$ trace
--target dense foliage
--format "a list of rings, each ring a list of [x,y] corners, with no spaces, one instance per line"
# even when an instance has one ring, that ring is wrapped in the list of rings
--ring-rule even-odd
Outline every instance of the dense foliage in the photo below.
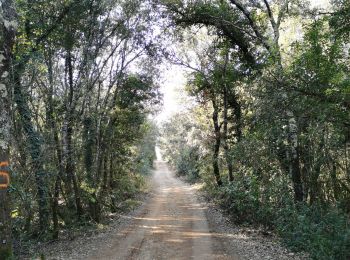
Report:
[[[12,46],[3,41],[1,47],[11,68],[6,74],[10,79],[6,85],[11,134],[10,149],[0,151],[8,156],[11,166],[11,185],[8,190],[11,197],[11,213],[14,239],[24,241],[30,238],[47,239],[58,238],[62,230],[73,226],[102,221],[106,213],[119,211],[123,202],[131,198],[141,190],[143,183],[141,174],[147,174],[152,166],[156,134],[156,127],[149,119],[149,115],[157,111],[161,96],[156,78],[155,60],[150,53],[151,38],[148,26],[152,18],[140,1],[96,1],[92,0],[46,1],[33,1],[20,0],[1,2],[1,25],[3,29],[2,40],[9,28],[16,33]],[[17,14],[11,24],[5,15]],[[8,254],[0,246],[0,259]],[[7,233],[0,232],[1,241],[7,241],[3,235]],[[22,249],[17,242],[16,253]]]
[[[236,222],[252,224],[275,230],[287,245],[296,250],[308,251],[313,259],[350,259],[349,219],[350,209],[350,113],[349,28],[348,1],[334,1],[327,11],[308,8],[305,1],[232,1],[163,1],[174,24],[187,30],[187,34],[182,36],[182,41],[192,37],[191,31],[198,31],[205,27],[209,36],[204,41],[199,39],[196,45],[201,47],[191,54],[175,59],[177,63],[189,68],[187,92],[196,98],[197,104],[185,114],[177,115],[163,126],[162,145],[167,158],[177,168],[178,172],[192,178],[193,172],[204,181],[209,195],[226,209]],[[191,38],[187,44],[191,46]]]
[[[333,0],[326,9],[312,8],[308,0],[115,0],[40,0],[0,0],[0,242],[0,259],[12,256],[12,241],[16,241],[17,254],[21,248],[20,241],[31,239],[58,239],[64,230],[81,225],[101,222],[106,214],[117,211],[143,188],[143,176],[151,169],[155,154],[154,149],[159,132],[149,117],[158,110],[161,98],[159,90],[159,65],[163,61],[183,66],[188,70],[186,92],[192,97],[189,108],[175,115],[162,126],[160,143],[167,159],[181,175],[187,176],[191,181],[202,180],[209,195],[226,209],[236,222],[261,225],[278,233],[287,245],[295,249],[308,251],[314,259],[350,259],[350,57],[349,53],[350,7],[348,0]]]

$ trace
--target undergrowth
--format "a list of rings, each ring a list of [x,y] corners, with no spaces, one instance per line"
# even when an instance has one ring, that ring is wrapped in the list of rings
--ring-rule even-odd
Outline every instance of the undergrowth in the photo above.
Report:
[[[232,218],[237,223],[263,226],[266,229],[275,231],[281,238],[283,243],[292,250],[296,252],[303,251],[308,253],[312,259],[330,259],[345,260],[350,259],[350,225],[349,216],[336,207],[332,207],[318,204],[310,205],[304,204],[295,204],[292,197],[287,193],[283,196],[279,198],[270,196],[271,191],[267,190],[263,191],[259,189],[253,179],[250,183],[239,181],[230,184],[226,183],[223,187],[216,187],[215,185],[207,184],[204,189]]]

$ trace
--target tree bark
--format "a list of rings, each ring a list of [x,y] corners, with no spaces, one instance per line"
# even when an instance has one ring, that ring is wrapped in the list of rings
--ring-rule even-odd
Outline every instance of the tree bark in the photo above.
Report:
[[[26,96],[23,92],[20,77],[21,69],[17,68],[14,77],[14,94],[17,107],[20,117],[21,122],[23,126],[24,131],[28,140],[28,146],[31,157],[35,170],[35,177],[37,185],[39,210],[40,228],[41,231],[47,231],[49,227],[49,218],[48,195],[48,189],[47,184],[45,180],[45,173],[43,163],[43,161],[41,157],[42,153],[42,138],[35,128],[32,122],[32,115],[29,107],[27,101]],[[23,64],[18,64],[18,68],[24,66]]]
[[[67,185],[73,185],[73,189],[75,202],[76,211],[78,220],[80,220],[83,212],[81,204],[80,191],[79,184],[78,186],[78,181],[75,174],[75,165],[73,155],[73,124],[74,106],[73,101],[74,93],[73,70],[72,58],[72,54],[70,50],[68,50],[66,60],[66,66],[68,74],[68,89],[69,87],[68,95],[68,99],[66,119],[66,156],[67,154],[66,163],[66,173],[69,184]]]
[[[289,173],[292,179],[294,192],[294,198],[296,202],[299,202],[303,201],[304,196],[303,192],[303,188],[301,175],[299,155],[298,146],[298,127],[294,115],[291,111],[287,111],[288,121],[288,135],[289,151],[288,149],[289,157]]]
[[[214,96],[212,100],[213,110],[214,108],[212,117],[214,126],[215,144],[214,143],[213,158],[212,164],[213,166],[213,171],[216,181],[217,185],[220,186],[222,185],[222,182],[220,174],[219,161],[219,153],[220,149],[221,139],[220,127],[218,119],[218,109],[215,99],[214,101]]]
[[[224,152],[228,170],[229,181],[231,182],[234,180],[233,175],[233,167],[232,158],[230,155],[228,141],[228,91],[226,81],[226,73],[229,57],[228,53],[226,53],[225,58],[225,64],[223,70],[222,76],[223,90],[223,136],[222,134]]]
[[[52,200],[52,210],[53,232],[53,238],[58,239],[59,230],[58,215],[58,205],[59,197],[60,193],[61,179],[64,173],[62,157],[62,152],[59,138],[58,134],[58,130],[54,116],[53,93],[53,89],[54,85],[53,81],[52,60],[52,55],[51,50],[49,50],[48,59],[48,70],[49,86],[47,95],[47,99],[46,114],[47,118],[48,126],[51,131],[53,141],[54,141],[56,157],[56,164],[58,171],[55,181],[54,188],[54,192]]]
[[[336,164],[334,160],[331,160],[331,168],[332,168],[330,172],[332,183],[333,189],[333,193],[335,201],[338,201],[340,196],[339,187],[337,176],[337,168]]]
[[[319,178],[321,172],[321,168],[323,159],[323,151],[325,144],[325,131],[323,128],[322,137],[318,148],[317,155],[318,156],[315,161],[315,164],[311,173],[310,188],[310,204],[314,204],[316,202],[320,199],[320,195]]]
[[[233,110],[234,120],[233,125],[234,123],[234,128],[236,140],[236,143],[239,143],[241,141],[242,137],[242,110],[241,105],[239,101],[237,95],[236,97],[235,93],[231,93],[233,94],[228,95],[228,99],[227,99],[229,107]]]
[[[10,91],[10,81],[12,50],[15,39],[16,29],[16,12],[14,8],[12,0],[3,0],[0,9],[0,109],[1,113],[0,118],[0,259],[8,259],[12,257],[11,215],[10,217],[11,208],[10,199],[8,195],[8,187],[10,183],[9,163],[10,139],[11,128],[10,123],[10,99],[9,95]]]
[[[92,174],[93,160],[93,156],[94,136],[93,125],[93,121],[90,117],[86,117],[83,122],[84,127],[83,130],[83,134],[84,154],[84,163],[87,176],[88,184],[92,187],[94,183],[94,179]]]
[[[223,146],[225,154],[226,161],[228,169],[229,180],[231,183],[234,179],[233,174],[233,167],[232,158],[230,155],[228,143],[228,103],[227,101],[228,97],[227,88],[225,84],[223,94],[223,98],[224,100],[223,115],[224,119],[223,124]]]

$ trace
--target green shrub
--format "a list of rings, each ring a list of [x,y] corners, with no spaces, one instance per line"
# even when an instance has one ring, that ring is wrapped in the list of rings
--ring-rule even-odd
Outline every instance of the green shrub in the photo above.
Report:
[[[199,157],[198,148],[196,147],[184,147],[179,155],[176,159],[175,161],[175,165],[177,173],[181,176],[185,176],[187,177],[189,181],[194,181],[198,179],[199,177],[199,170],[198,163]]]
[[[278,232],[286,245],[297,251],[307,251],[313,259],[350,259],[350,228],[348,216],[344,213],[335,208],[323,208],[318,205],[313,206],[299,205],[298,207],[292,206],[285,207],[284,209],[279,211],[279,216],[276,220],[276,227]]]
[[[271,185],[274,189],[263,189],[255,177],[245,177],[245,180],[239,179],[222,187],[216,187],[212,185],[207,185],[206,190],[230,215],[235,222],[239,224],[249,224],[260,225],[275,230],[280,236],[285,244],[294,251],[304,251],[309,253],[312,259],[336,259],[342,260],[350,259],[350,222],[347,214],[334,207],[326,207],[319,205],[312,206],[305,204],[296,205],[293,200],[292,193],[287,191],[283,196],[279,196],[275,189],[277,188],[281,189],[286,185],[282,183]]]
[[[235,182],[221,188],[220,200],[219,201],[221,206],[225,208],[232,216],[237,223],[252,223],[256,222],[256,215],[258,211],[259,206],[259,202],[256,194],[250,192],[250,189],[246,189],[240,182]]]

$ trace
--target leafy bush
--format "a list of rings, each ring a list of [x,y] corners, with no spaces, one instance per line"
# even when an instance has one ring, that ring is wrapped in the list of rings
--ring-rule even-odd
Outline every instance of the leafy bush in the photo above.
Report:
[[[279,216],[276,220],[276,228],[286,245],[297,251],[303,250],[309,252],[311,257],[314,259],[350,259],[350,224],[347,215],[335,208],[323,208],[318,205],[312,206],[300,205],[297,207],[287,206],[279,211]]]
[[[186,176],[187,177],[189,181],[194,181],[198,179],[199,177],[199,170],[198,163],[199,157],[198,148],[196,147],[184,147],[175,161],[175,165],[177,173],[182,176]]]
[[[221,192],[219,200],[221,206],[225,208],[232,216],[237,223],[254,223],[256,220],[256,213],[258,212],[259,204],[260,204],[258,198],[256,194],[252,193],[250,189],[246,189],[242,183],[235,182],[221,188]]]
[[[158,131],[157,126],[152,122],[148,122],[142,125],[142,131],[144,134],[144,136],[136,148],[136,154],[134,164],[134,172],[142,175],[146,175],[150,173],[153,166],[153,162],[156,158],[155,148]]]
[[[278,197],[274,190],[261,190],[256,179],[251,177],[247,177],[243,180],[237,180],[233,183],[227,184],[222,187],[217,187],[210,185],[206,185],[206,191],[210,193],[210,197],[214,197],[217,201],[232,217],[235,222],[241,224],[257,224],[276,231],[281,237],[283,242],[294,251],[307,251],[312,259],[350,259],[350,222],[347,214],[336,208],[325,207],[320,205],[311,205],[304,204],[296,205],[293,200],[292,194],[287,192],[284,196]],[[278,183],[272,186],[278,187]]]

